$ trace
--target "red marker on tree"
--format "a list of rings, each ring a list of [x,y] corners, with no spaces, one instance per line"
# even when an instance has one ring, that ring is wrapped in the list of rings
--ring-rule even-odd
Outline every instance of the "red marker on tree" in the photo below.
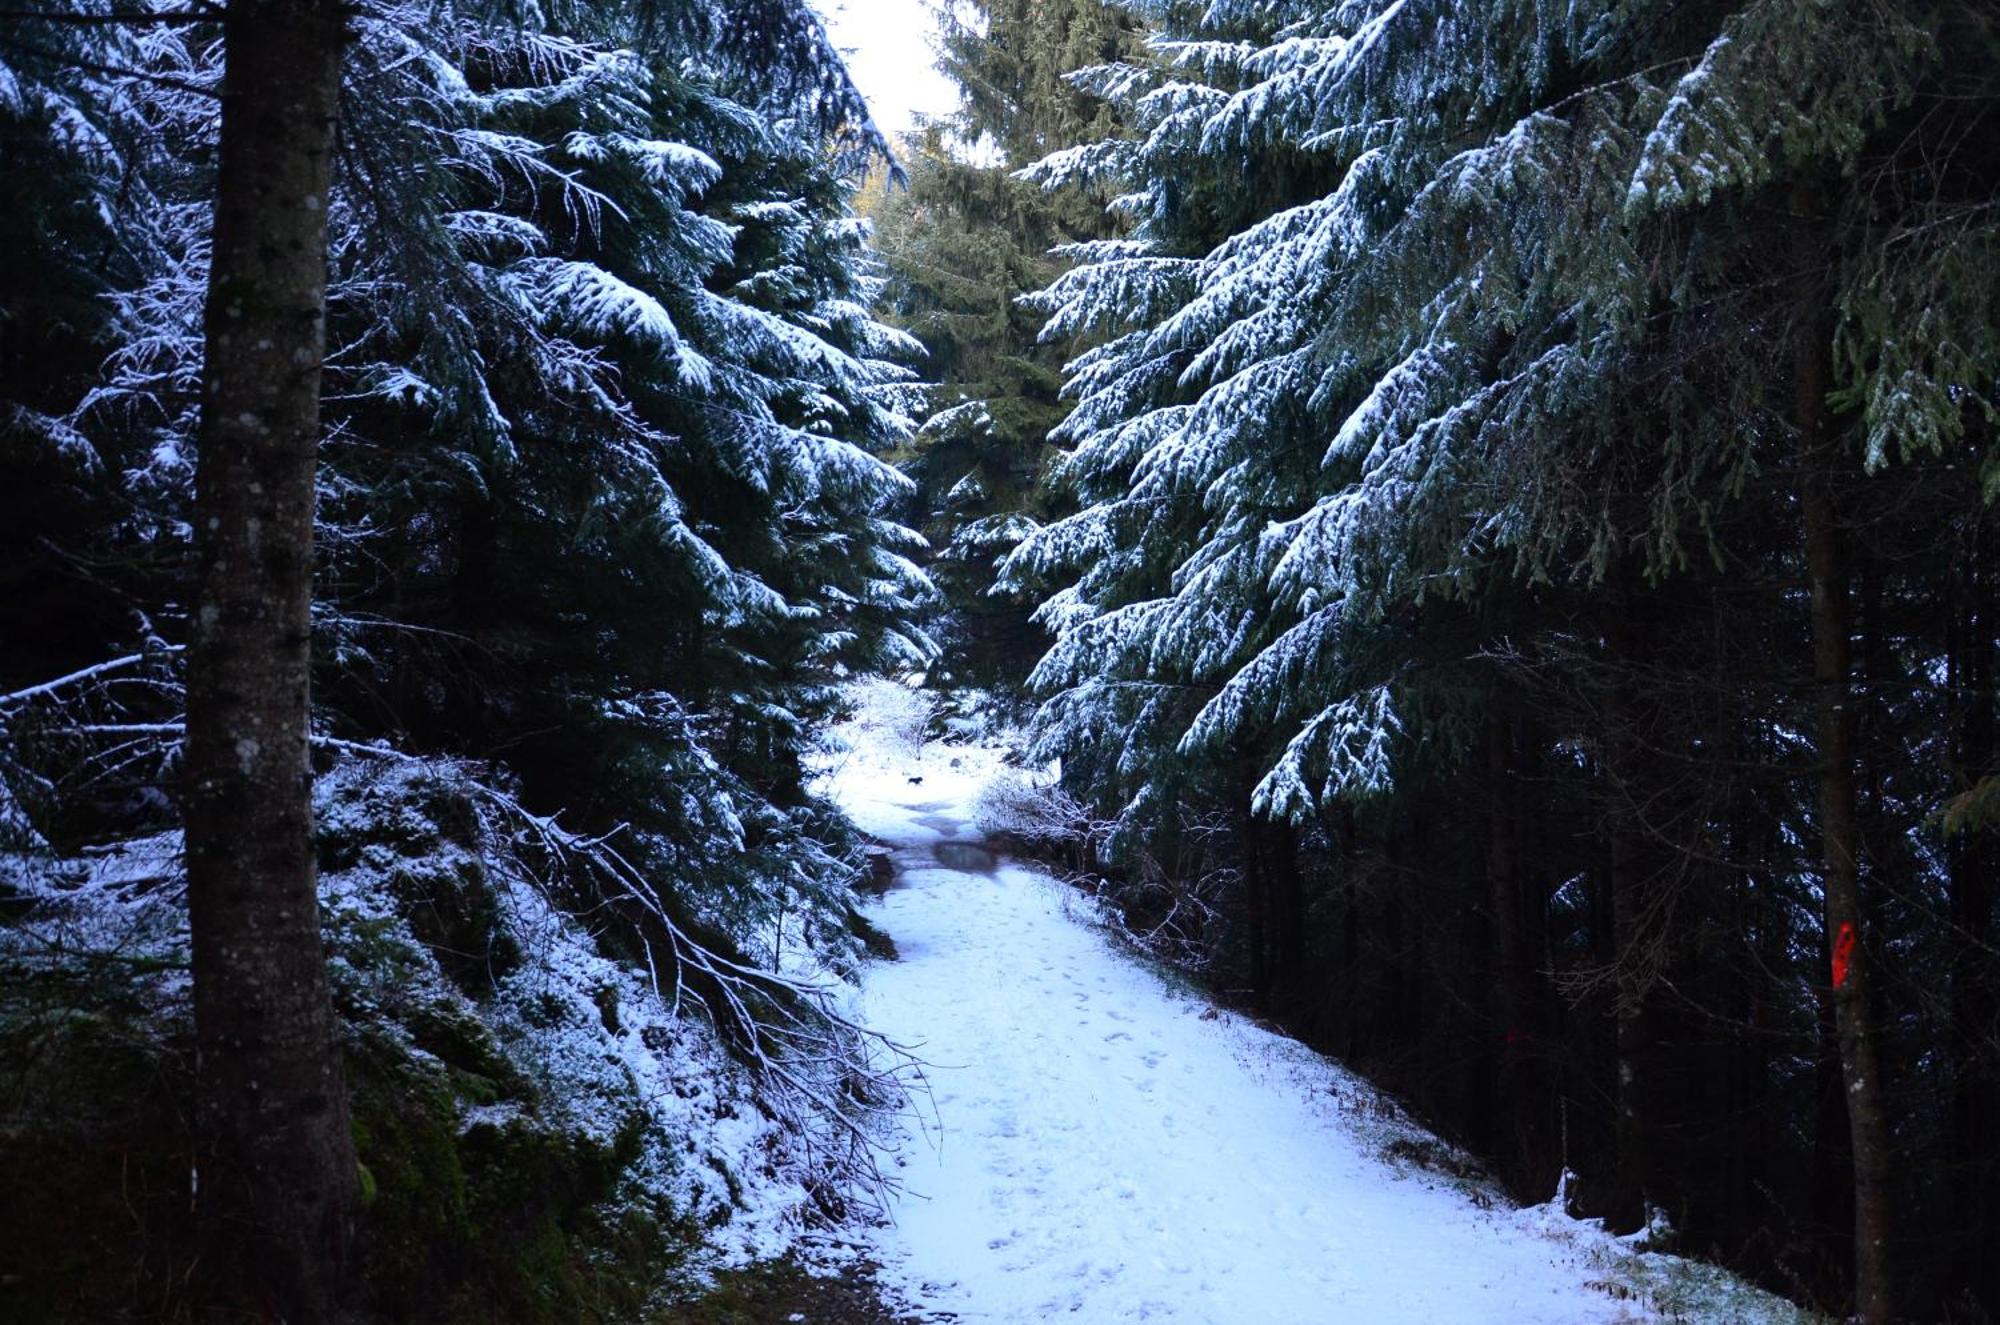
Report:
[[[1843,921],[1838,929],[1831,959],[1833,987],[1837,990],[1843,988],[1849,978],[1853,952],[1857,937],[1856,927],[1852,921]]]

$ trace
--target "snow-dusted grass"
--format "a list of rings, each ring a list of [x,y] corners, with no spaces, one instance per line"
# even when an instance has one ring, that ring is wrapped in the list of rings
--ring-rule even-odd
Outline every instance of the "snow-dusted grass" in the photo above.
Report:
[[[1706,1266],[1640,1253],[1551,1206],[1517,1211],[1477,1178],[1454,1178],[1393,1156],[1453,1154],[1347,1070],[1167,982],[1129,958],[1109,933],[1074,914],[1073,893],[1036,871],[1008,863],[989,873],[944,867],[934,847],[977,836],[974,804],[1002,766],[998,751],[882,741],[897,725],[880,716],[846,734],[850,752],[830,778],[830,791],[869,832],[894,846],[901,878],[872,916],[894,938],[902,959],[869,972],[862,1007],[875,1028],[914,1048],[929,1063],[930,1108],[911,1120],[894,1163],[906,1193],[874,1244],[888,1283],[919,1305],[969,1321],[1185,1322],[1189,1325],[1376,1325],[1586,1325],[1657,1320],[1795,1325],[1801,1313]]]

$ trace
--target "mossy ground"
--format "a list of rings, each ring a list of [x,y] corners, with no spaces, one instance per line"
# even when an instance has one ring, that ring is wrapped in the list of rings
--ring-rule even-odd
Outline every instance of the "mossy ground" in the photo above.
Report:
[[[618,1190],[639,1138],[622,1135],[606,1146],[537,1127],[526,1119],[462,1126],[468,1084],[487,1095],[508,1091],[474,1038],[449,1059],[415,1058],[383,1039],[363,1038],[346,1056],[365,1204],[356,1248],[354,1290],[361,1319],[431,1325],[576,1325],[638,1321],[698,1248],[701,1232],[667,1210],[637,1206]],[[160,1038],[73,988],[32,990],[17,983],[0,1022],[0,1077],[12,1081],[0,1120],[0,1170],[9,1175],[0,1209],[0,1319],[12,1323],[188,1320],[181,1287],[196,1255],[190,1189],[192,1075],[183,1037]]]
[[[156,1038],[142,1031],[139,1015],[116,995],[114,981],[51,978],[24,980],[16,973],[0,973],[6,987],[0,1009],[0,1182],[0,1320],[30,1325],[41,1322],[174,1318],[177,1280],[194,1258],[188,1187],[192,1141],[189,1123],[193,1056],[185,1040]]]
[[[864,1264],[839,1276],[815,1276],[790,1259],[762,1262],[721,1275],[710,1291],[651,1318],[647,1325],[784,1325],[788,1322],[809,1322],[813,1325],[923,1325],[939,1318],[910,1314],[887,1303],[870,1266]]]
[[[373,790],[365,812],[325,816],[322,877],[350,867],[382,882],[364,901],[392,901],[392,913],[336,905],[327,925],[364,1200],[350,1281],[357,1319],[387,1325],[636,1325],[689,1270],[711,1230],[632,1177],[648,1136],[637,1096],[626,1124],[594,1137],[553,1123],[539,1092],[499,1043],[479,1001],[519,957],[476,845],[476,830],[463,796],[434,781],[410,778]],[[84,959],[0,963],[0,1300],[0,1322],[190,1321],[185,1283],[196,1262],[192,1024],[184,999],[149,997],[160,962]],[[602,998],[593,1014],[615,1029],[619,1008]]]

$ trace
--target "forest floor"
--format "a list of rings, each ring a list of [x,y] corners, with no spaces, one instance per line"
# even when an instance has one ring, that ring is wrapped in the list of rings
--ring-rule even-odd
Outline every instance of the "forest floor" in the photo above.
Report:
[[[832,793],[867,832],[893,849],[894,881],[870,912],[900,956],[870,965],[862,1004],[868,1022],[923,1060],[929,1089],[888,1166],[903,1192],[871,1252],[883,1287],[928,1320],[1236,1325],[1422,1322],[1431,1325],[1574,1325],[1661,1320],[1776,1323],[1805,1320],[1795,1309],[1696,1262],[1641,1253],[1551,1206],[1519,1209],[1359,1077],[1139,962],[1074,889],[989,850],[975,825],[980,789],[1002,770],[997,752],[967,748],[864,748],[832,775]],[[1448,1157],[1441,1167],[1410,1163],[1407,1157]]]
[[[722,1273],[702,1296],[651,1319],[649,1325],[920,1325],[927,1323],[890,1304],[870,1264],[847,1265],[838,1273],[827,1273],[825,1266],[809,1270],[794,1258],[757,1263]]]

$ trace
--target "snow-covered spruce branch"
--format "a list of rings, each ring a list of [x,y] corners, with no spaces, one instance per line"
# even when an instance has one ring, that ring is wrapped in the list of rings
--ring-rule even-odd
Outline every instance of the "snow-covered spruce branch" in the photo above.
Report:
[[[181,724],[146,721],[154,714],[179,712],[183,702],[181,683],[172,672],[149,667],[181,651],[152,641],[140,652],[112,658],[0,696],[0,830],[21,841],[40,842],[39,835],[29,826],[38,816],[30,807],[46,807],[74,796],[83,788],[106,786],[118,778],[156,783],[178,747]],[[151,763],[150,773],[134,774]]]
[[[153,660],[161,652],[171,653],[180,651],[180,646],[163,646],[157,651],[127,655],[89,666],[51,680],[0,696],[0,712],[16,708],[34,699],[57,697],[63,691]]]
[[[472,777],[466,783],[499,838],[501,824],[525,829],[548,861],[599,881],[606,905],[636,930],[654,993],[677,1016],[685,998],[694,1001],[761,1082],[763,1105],[782,1121],[846,1196],[879,1207],[895,1188],[875,1159],[885,1122],[927,1091],[922,1062],[909,1048],[855,1022],[838,1009],[842,987],[797,979],[736,961],[695,938],[670,910],[643,872],[614,845],[618,831],[589,836],[563,827],[554,816],[537,814],[491,783]],[[48,729],[50,733],[107,741],[106,747],[73,766],[94,781],[148,758],[170,757],[186,733],[182,722],[67,722]],[[313,746],[353,757],[427,766],[440,763],[383,746],[317,735]],[[118,659],[19,693],[38,695],[121,671],[137,659]],[[525,868],[520,873],[546,895],[556,892],[556,882]]]
[[[615,903],[637,930],[655,994],[677,1014],[684,996],[698,1002],[722,1036],[738,1051],[764,1087],[763,1101],[839,1183],[878,1207],[895,1188],[875,1158],[885,1122],[903,1111],[911,1093],[924,1091],[923,1064],[910,1049],[846,1017],[838,1008],[840,987],[795,979],[730,959],[694,938],[669,910],[641,870],[613,845],[614,832],[590,837],[564,828],[554,816],[536,814],[499,788],[473,778],[468,784],[480,804],[502,821],[527,829],[549,859],[580,869],[609,887],[606,901]],[[421,764],[428,761],[385,747],[318,736],[314,745],[359,757]],[[549,892],[550,882],[531,875],[537,887]],[[662,955],[672,964],[664,978],[659,966]]]

